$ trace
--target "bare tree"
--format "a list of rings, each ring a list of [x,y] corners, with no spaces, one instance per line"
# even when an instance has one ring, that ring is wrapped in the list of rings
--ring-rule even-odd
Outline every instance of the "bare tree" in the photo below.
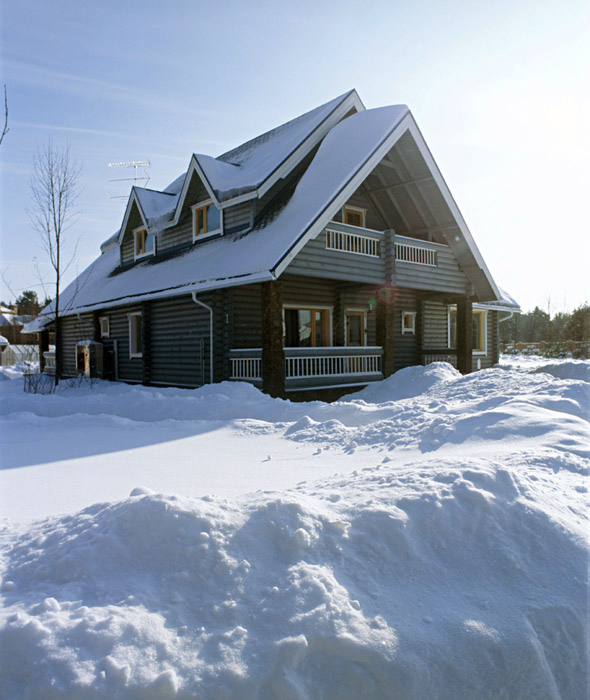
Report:
[[[54,316],[55,320],[55,384],[59,382],[61,366],[60,358],[61,346],[60,319],[60,289],[62,276],[74,259],[75,249],[67,254],[64,263],[64,244],[67,238],[66,234],[74,222],[75,216],[74,206],[80,191],[78,183],[81,172],[81,166],[70,159],[69,144],[61,149],[56,148],[51,140],[42,148],[38,149],[33,159],[30,187],[32,206],[28,213],[33,227],[39,236],[43,247],[55,272]]]
[[[4,125],[2,133],[0,136],[0,144],[1,144],[5,136],[9,131],[8,124],[8,109],[7,96],[6,85],[4,85]]]

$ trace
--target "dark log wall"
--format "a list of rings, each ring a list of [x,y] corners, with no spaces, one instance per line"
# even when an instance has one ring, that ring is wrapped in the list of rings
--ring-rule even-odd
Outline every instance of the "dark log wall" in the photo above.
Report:
[[[94,327],[92,314],[81,314],[79,319],[77,316],[70,316],[62,319],[61,324],[61,351],[60,355],[61,365],[61,377],[71,377],[76,375],[76,349],[77,343],[83,340],[94,340]]]

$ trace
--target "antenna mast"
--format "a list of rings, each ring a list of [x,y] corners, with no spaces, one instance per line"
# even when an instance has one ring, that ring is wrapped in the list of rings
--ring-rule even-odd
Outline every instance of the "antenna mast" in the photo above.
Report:
[[[133,181],[135,186],[140,181],[145,183],[144,186],[148,184],[150,177],[146,169],[151,165],[149,160],[143,161],[112,162],[108,163],[108,167],[134,167],[134,176],[129,178],[124,178],[110,179],[111,182],[126,181]],[[118,196],[111,196],[110,199],[127,199],[128,195],[120,195]],[[138,175],[138,168],[143,168],[143,175]]]

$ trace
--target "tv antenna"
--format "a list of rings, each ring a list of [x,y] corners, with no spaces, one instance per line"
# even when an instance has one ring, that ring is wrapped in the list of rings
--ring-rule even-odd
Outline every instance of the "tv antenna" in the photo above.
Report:
[[[110,179],[111,182],[126,181],[133,181],[135,186],[139,182],[143,182],[145,187],[148,183],[150,179],[149,173],[145,169],[151,165],[149,160],[143,161],[109,162],[108,167],[134,167],[134,177]],[[112,199],[127,199],[128,195],[120,195],[118,196],[111,196]],[[143,168],[143,175],[137,173],[139,168]]]

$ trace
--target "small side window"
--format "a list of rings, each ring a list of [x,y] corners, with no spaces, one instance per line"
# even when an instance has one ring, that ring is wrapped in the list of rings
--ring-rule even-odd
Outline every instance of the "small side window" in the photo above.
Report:
[[[210,201],[197,204],[192,208],[193,212],[193,241],[199,237],[222,233],[222,219],[220,210]]]
[[[133,231],[134,237],[134,258],[135,260],[155,253],[154,234],[148,234],[144,226]]]
[[[101,338],[110,338],[110,321],[109,317],[99,317],[100,330],[100,334]]]
[[[402,316],[402,334],[415,334],[416,312],[403,311]]]
[[[130,358],[141,358],[143,353],[142,316],[141,312],[128,314],[129,330],[129,354]]]

